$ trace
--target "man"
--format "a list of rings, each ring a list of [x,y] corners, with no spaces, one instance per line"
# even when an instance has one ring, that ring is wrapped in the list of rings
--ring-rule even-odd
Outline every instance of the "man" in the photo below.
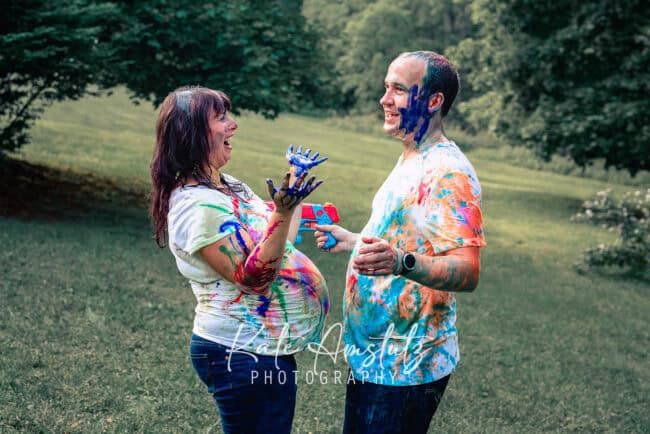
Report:
[[[331,252],[351,251],[344,298],[344,336],[347,360],[353,377],[347,385],[344,433],[425,432],[445,390],[449,377],[459,361],[457,336],[455,292],[473,291],[478,284],[480,267],[479,248],[485,244],[482,228],[481,189],[473,167],[456,145],[444,136],[442,119],[448,112],[459,89],[458,73],[448,60],[433,52],[419,51],[401,54],[389,66],[385,80],[385,92],[380,102],[384,110],[384,132],[402,141],[403,152],[393,170],[373,198],[371,218],[359,235],[335,225],[321,225],[315,234],[318,246],[322,249],[329,231],[338,242]]]

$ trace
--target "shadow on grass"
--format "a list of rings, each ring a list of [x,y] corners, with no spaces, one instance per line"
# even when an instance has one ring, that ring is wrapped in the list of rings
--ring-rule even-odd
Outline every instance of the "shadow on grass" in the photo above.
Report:
[[[0,161],[0,183],[3,187],[0,193],[0,216],[31,220],[59,220],[83,216],[92,213],[131,214],[135,211],[143,212],[147,206],[147,192],[128,189],[119,185],[115,181],[88,174],[82,174],[29,163],[24,161],[6,158]]]
[[[574,266],[575,272],[581,275],[590,275],[596,279],[606,279],[619,282],[623,288],[636,288],[637,286],[631,284],[636,284],[640,283],[646,285],[646,287],[641,289],[647,290],[650,283],[650,270],[636,269],[632,269],[626,266],[589,266],[581,262],[576,262]],[[642,294],[648,292],[643,290]],[[630,285],[625,285],[629,283]]]

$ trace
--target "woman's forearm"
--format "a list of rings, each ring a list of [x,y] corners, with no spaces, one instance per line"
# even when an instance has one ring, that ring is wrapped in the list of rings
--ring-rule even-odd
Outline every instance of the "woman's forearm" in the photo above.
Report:
[[[239,283],[249,288],[255,292],[263,293],[276,278],[283,258],[286,242],[289,231],[292,218],[292,212],[286,212],[282,213],[274,211],[269,221],[269,224],[262,240],[253,247],[245,262],[241,268],[235,272],[234,278]]]
[[[295,243],[295,241],[299,232],[300,225],[302,216],[302,202],[296,206],[290,222],[290,225],[287,238],[290,242]]]

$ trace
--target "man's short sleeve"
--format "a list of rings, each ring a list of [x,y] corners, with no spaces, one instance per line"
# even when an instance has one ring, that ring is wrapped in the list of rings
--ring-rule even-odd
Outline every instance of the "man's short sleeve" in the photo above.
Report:
[[[482,227],[481,198],[481,189],[478,180],[474,175],[461,171],[453,171],[443,175],[434,184],[427,198],[425,216],[426,214],[425,235],[432,246],[435,254],[459,247],[476,246],[485,246],[485,240]]]

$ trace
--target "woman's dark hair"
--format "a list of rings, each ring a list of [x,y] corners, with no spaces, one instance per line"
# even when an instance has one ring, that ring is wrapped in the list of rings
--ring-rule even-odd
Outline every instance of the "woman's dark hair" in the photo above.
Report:
[[[174,188],[185,183],[190,176],[196,179],[202,184],[222,191],[245,195],[245,189],[241,183],[228,183],[220,173],[221,181],[226,187],[218,188],[213,183],[209,169],[210,141],[209,116],[213,113],[220,117],[231,109],[231,103],[226,94],[220,91],[197,86],[191,87],[187,86],[177,89],[169,94],[161,105],[156,125],[156,144],[151,165],[152,191],[150,213],[154,225],[155,239],[159,247],[163,247],[165,244],[170,195]]]

